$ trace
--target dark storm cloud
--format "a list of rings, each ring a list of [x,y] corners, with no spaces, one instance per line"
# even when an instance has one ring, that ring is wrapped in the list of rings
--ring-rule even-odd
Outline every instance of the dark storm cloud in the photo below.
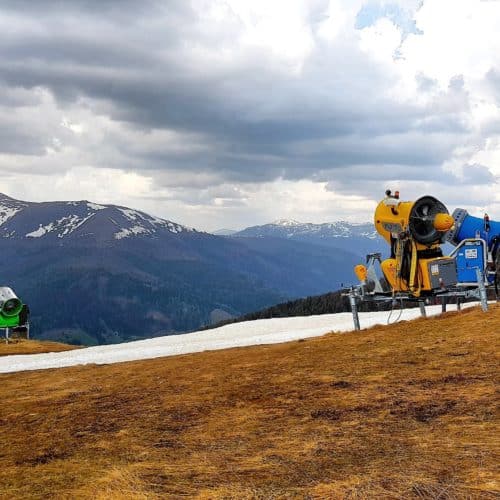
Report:
[[[196,171],[213,171],[226,181],[259,182],[281,177],[289,179],[320,178],[328,169],[343,172],[350,167],[369,165],[408,165],[407,175],[421,176],[419,168],[440,165],[467,129],[460,115],[466,106],[459,77],[453,81],[441,101],[452,100],[454,104],[443,110],[433,105],[425,107],[394,101],[385,92],[392,83],[375,64],[359,51],[349,52],[349,71],[344,70],[346,52],[328,52],[320,43],[297,76],[274,66],[270,55],[263,49],[248,50],[237,62],[225,62],[221,53],[235,42],[239,21],[234,19],[221,30],[203,23],[192,4],[184,1],[54,1],[3,1],[2,8],[22,29],[4,30],[0,37],[0,80],[8,87],[26,89],[48,88],[63,109],[87,97],[95,114],[107,114],[114,120],[123,122],[130,131],[163,129],[202,136],[206,146],[202,151],[173,151],[157,143],[142,149],[131,141],[129,135],[105,137],[122,153],[113,161],[122,163],[114,166],[161,171],[166,168]],[[33,140],[29,131],[16,135],[15,129],[6,141],[0,141],[2,152],[26,152],[43,154],[43,144]],[[422,75],[418,84],[424,90],[433,88],[433,82]],[[311,16],[320,15],[321,1]]]
[[[142,0],[139,2],[135,0],[28,0],[2,0],[2,10],[30,15],[40,17],[51,16],[56,13],[73,14],[85,14],[97,16],[104,14],[114,15],[119,17],[123,16],[128,18],[137,16],[139,12],[159,12],[161,6],[178,8],[181,4],[180,2],[167,0],[163,1],[153,0]]]

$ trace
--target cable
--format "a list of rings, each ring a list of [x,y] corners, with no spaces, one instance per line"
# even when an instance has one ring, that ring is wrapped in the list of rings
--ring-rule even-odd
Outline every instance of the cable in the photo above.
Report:
[[[404,307],[403,306],[403,299],[401,298],[399,299],[400,303],[400,311],[398,316],[395,320],[391,322],[391,317],[394,311],[394,307],[397,302],[397,299],[393,299],[391,309],[389,315],[387,319],[387,325],[393,324],[398,322],[401,318]]]

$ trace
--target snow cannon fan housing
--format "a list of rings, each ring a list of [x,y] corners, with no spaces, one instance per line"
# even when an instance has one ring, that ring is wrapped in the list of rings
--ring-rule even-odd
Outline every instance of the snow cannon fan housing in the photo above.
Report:
[[[455,284],[457,280],[454,258],[443,257],[441,246],[445,239],[446,234],[454,224],[454,220],[449,214],[444,204],[432,196],[425,196],[413,201],[400,201],[398,191],[393,195],[387,190],[386,196],[378,205],[375,211],[374,220],[376,230],[390,245],[391,257],[383,261],[381,265],[384,276],[393,290],[397,292],[407,292],[411,295],[418,297],[422,294],[430,294],[434,290]]]
[[[23,309],[23,304],[10,287],[0,287],[0,328],[6,328],[19,326],[20,322],[20,315]]]

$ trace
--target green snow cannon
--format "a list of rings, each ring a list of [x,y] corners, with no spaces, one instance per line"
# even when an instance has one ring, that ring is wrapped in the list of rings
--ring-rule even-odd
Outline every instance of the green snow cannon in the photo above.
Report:
[[[0,287],[0,328],[9,328],[21,326],[23,322],[20,315],[24,307],[22,302],[16,295],[12,289],[8,287]]]

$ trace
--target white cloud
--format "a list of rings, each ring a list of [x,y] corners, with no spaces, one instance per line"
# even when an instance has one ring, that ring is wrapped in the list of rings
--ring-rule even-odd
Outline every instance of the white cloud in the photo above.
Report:
[[[398,187],[409,196],[432,194],[451,204],[486,210],[499,219],[500,195],[497,183],[487,188],[465,169],[478,164],[481,178],[500,177],[500,77],[500,2],[438,0],[385,2],[373,0],[295,0],[289,1],[195,0],[149,11],[145,6],[123,19],[127,12],[112,10],[104,18],[76,2],[56,11],[8,10],[0,14],[0,85],[0,125],[4,132],[0,142],[0,188],[11,195],[33,200],[87,198],[97,202],[128,204],[195,227],[241,226],[284,217],[301,220],[370,219],[372,207],[386,187]],[[373,23],[356,30],[357,17],[362,8],[375,14]]]

